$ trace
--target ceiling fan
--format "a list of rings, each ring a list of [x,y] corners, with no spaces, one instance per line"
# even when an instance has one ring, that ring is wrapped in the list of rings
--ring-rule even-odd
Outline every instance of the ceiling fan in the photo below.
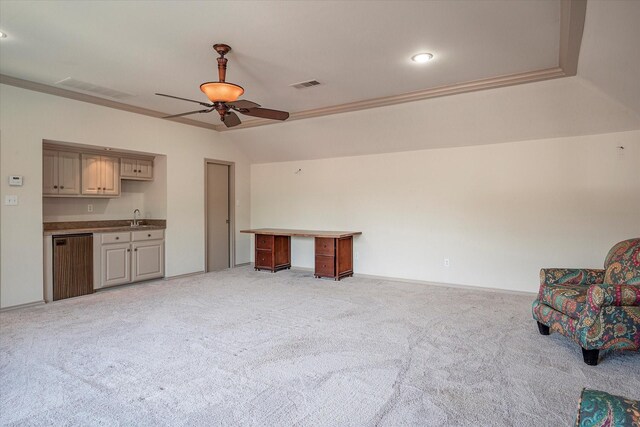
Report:
[[[215,110],[220,116],[221,121],[228,127],[233,127],[242,123],[235,111],[248,116],[258,117],[275,120],[286,120],[289,116],[288,112],[264,108],[252,101],[237,99],[245,92],[241,86],[231,83],[225,81],[226,76],[227,60],[225,56],[232,48],[225,44],[214,44],[213,49],[220,55],[217,59],[218,65],[219,82],[206,82],[200,85],[200,89],[209,99],[212,103],[207,103],[185,98],[160,93],[156,93],[156,95],[178,99],[197,103],[207,108],[194,111],[162,117],[166,119],[185,116],[200,113],[209,113]]]

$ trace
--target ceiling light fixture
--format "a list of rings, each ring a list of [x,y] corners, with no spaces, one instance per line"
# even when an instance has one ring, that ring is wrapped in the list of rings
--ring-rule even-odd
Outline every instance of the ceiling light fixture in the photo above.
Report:
[[[3,32],[0,32],[0,38],[6,38],[7,36],[7,34]]]
[[[200,85],[200,89],[209,99],[212,103],[221,102],[232,102],[237,100],[244,92],[244,90],[241,86],[225,82],[226,74],[226,68],[227,60],[224,56],[232,49],[228,45],[222,44],[216,44],[213,47],[220,56],[217,60],[218,64],[219,82],[206,82]]]
[[[429,61],[433,58],[433,54],[429,53],[418,53],[418,54],[411,56],[411,60],[417,63],[425,63]]]

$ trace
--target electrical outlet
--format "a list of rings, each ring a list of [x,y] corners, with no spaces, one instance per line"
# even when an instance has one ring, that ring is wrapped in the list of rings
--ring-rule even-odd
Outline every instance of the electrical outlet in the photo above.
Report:
[[[450,262],[449,258],[445,258],[444,261],[444,267],[450,267]]]
[[[92,212],[94,211],[93,206],[92,204],[88,204],[87,207],[87,211],[91,213]]]

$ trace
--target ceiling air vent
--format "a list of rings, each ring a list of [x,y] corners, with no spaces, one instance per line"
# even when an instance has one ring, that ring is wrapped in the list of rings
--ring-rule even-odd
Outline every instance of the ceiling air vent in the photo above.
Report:
[[[122,99],[132,97],[135,95],[127,93],[104,87],[90,83],[84,82],[73,78],[69,77],[57,82],[55,84],[70,88],[100,95],[116,99]]]
[[[298,89],[302,89],[320,85],[320,82],[316,80],[308,80],[310,81],[306,81],[290,85],[290,86]]]

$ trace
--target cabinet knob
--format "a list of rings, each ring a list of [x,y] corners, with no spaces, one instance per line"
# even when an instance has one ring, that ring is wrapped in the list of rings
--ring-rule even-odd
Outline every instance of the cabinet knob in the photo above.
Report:
[[[64,186],[60,186],[60,189],[64,189]]]
[[[130,249],[127,249],[127,252],[130,252]]]
[[[59,187],[56,185],[54,185],[53,188],[56,189]]]
[[[151,234],[148,234],[148,237],[151,237]]]
[[[138,248],[136,248],[133,250],[137,252],[138,250]]]
[[[119,236],[117,236],[116,235],[115,240],[119,240]]]

